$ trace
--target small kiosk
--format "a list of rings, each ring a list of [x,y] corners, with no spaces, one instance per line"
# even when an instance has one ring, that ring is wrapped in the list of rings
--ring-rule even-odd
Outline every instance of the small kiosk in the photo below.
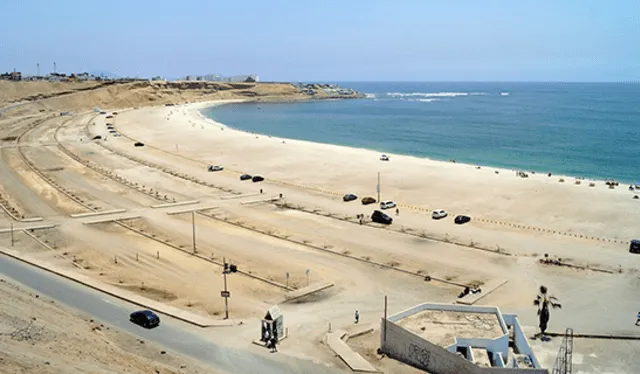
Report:
[[[261,330],[260,341],[266,343],[269,339],[275,335],[278,341],[283,340],[286,336],[286,331],[284,327],[283,320],[283,315],[278,306],[275,305],[269,308],[265,316],[261,322]]]

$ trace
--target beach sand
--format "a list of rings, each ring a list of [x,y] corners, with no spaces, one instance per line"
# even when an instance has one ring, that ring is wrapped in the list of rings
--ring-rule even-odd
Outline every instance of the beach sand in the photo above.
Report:
[[[135,113],[131,121],[140,125],[132,126],[126,122],[121,122],[129,135],[142,138],[165,149],[175,149],[177,144],[179,152],[187,153],[196,151],[200,160],[242,172],[253,173],[299,185],[316,187],[339,194],[354,193],[360,197],[371,196],[376,197],[377,172],[381,178],[381,200],[393,200],[402,205],[429,209],[444,209],[453,214],[466,214],[476,218],[581,235],[588,237],[614,239],[624,242],[640,236],[638,225],[631,224],[640,220],[640,201],[632,199],[633,194],[625,184],[612,190],[602,181],[594,181],[595,187],[589,187],[589,180],[582,180],[580,185],[575,184],[576,178],[566,176],[528,173],[528,178],[517,177],[514,170],[510,170],[448,162],[390,154],[390,162],[379,161],[380,152],[252,134],[232,129],[202,116],[198,110],[221,102],[193,104],[180,109],[162,108],[145,109]],[[430,220],[430,212],[426,212],[425,220]],[[502,229],[499,224],[492,229]],[[165,119],[171,111],[170,120]]]

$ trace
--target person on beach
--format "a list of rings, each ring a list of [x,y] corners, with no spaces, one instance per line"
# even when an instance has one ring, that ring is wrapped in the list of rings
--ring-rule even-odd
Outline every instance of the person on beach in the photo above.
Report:
[[[355,324],[358,324],[359,320],[359,313],[357,309],[355,312]]]
[[[637,327],[640,322],[640,312],[637,313],[637,318],[635,324]]]

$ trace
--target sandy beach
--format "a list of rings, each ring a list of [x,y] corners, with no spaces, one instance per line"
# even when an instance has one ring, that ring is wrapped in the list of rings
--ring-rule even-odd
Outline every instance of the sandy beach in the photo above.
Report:
[[[397,312],[424,301],[452,303],[464,286],[500,287],[479,301],[518,314],[522,324],[534,330],[538,320],[530,302],[542,283],[563,301],[563,310],[553,312],[551,329],[560,330],[569,325],[582,332],[628,333],[628,319],[637,313],[635,301],[626,296],[635,293],[640,257],[628,254],[628,241],[639,236],[635,223],[640,213],[626,185],[611,190],[602,182],[574,184],[574,178],[529,174],[529,178],[519,178],[513,171],[390,154],[390,161],[380,161],[380,152],[245,133],[202,117],[199,109],[231,102],[218,100],[199,103],[152,107],[112,106],[113,119],[95,112],[82,112],[69,117],[55,116],[28,130],[37,117],[8,120],[6,135],[23,133],[20,149],[5,141],[0,166],[3,202],[25,217],[39,216],[56,228],[35,231],[37,239],[54,247],[48,251],[25,234],[16,234],[17,248],[27,254],[165,304],[215,319],[224,317],[223,281],[220,263],[224,260],[237,265],[244,273],[229,275],[230,317],[244,323],[233,328],[235,337],[220,342],[253,352],[263,352],[263,348],[248,343],[257,337],[255,327],[268,308],[277,303],[285,315],[290,336],[282,342],[281,354],[338,367],[344,365],[321,343],[329,323],[335,328],[350,330],[355,309],[365,325],[377,325],[385,295],[391,300],[389,312]],[[395,200],[400,208],[385,211],[395,220],[388,228],[368,221],[360,226],[356,215],[368,217],[379,206],[341,201],[345,193],[375,197],[378,171],[381,179],[381,200]],[[87,212],[87,205],[97,213],[123,208],[127,213],[106,215],[107,222],[92,224],[90,219],[73,219],[68,215]],[[329,289],[288,303],[285,299],[294,291],[329,283]],[[366,338],[353,346],[367,358],[375,357],[376,339]],[[554,363],[557,345],[540,347],[537,356],[547,367]],[[388,372],[412,372],[390,360],[374,361],[377,367]],[[612,349],[616,358],[626,354],[628,348],[597,343],[589,349]],[[447,209],[449,217],[436,221],[430,217],[433,209]],[[467,214],[473,219],[463,226],[452,223],[456,214]],[[263,175],[264,182],[240,181],[240,174]],[[584,364],[597,368],[607,364],[589,357],[585,350]],[[189,204],[158,210],[151,206],[175,202]],[[208,165],[223,165],[224,171],[207,172]],[[558,263],[540,264],[545,254]],[[105,125],[113,124],[117,137]],[[8,227],[9,217],[1,218]]]

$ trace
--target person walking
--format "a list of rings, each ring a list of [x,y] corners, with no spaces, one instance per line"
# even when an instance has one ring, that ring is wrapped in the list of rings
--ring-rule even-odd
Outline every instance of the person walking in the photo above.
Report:
[[[396,215],[399,215],[399,208],[396,208]]]
[[[355,324],[358,324],[359,320],[359,313],[357,309],[355,312]]]
[[[635,324],[637,327],[640,322],[640,312],[637,313],[637,318]]]
[[[278,334],[276,326],[274,324],[273,328],[273,332],[272,335],[276,343],[278,343]]]

